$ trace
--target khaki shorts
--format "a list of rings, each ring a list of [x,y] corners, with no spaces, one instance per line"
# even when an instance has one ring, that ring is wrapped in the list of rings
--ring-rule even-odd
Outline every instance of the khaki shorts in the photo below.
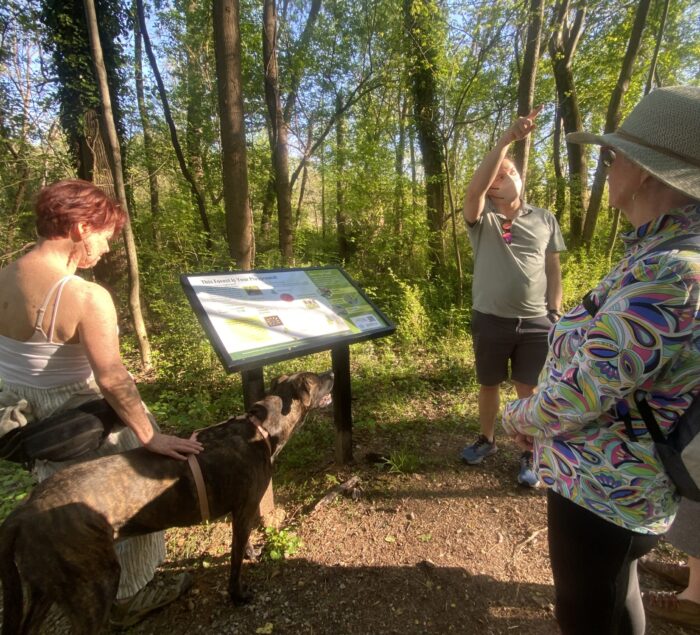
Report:
[[[522,318],[505,318],[473,311],[471,327],[476,365],[476,373],[479,384],[487,386],[497,385],[508,379],[510,365],[510,376],[512,380],[525,384],[535,386],[538,382],[538,377],[546,359],[549,347],[548,335],[553,323],[545,316],[527,319]]]

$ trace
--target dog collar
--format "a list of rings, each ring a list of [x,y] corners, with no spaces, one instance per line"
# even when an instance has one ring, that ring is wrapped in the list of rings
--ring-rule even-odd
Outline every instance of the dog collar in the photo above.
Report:
[[[210,512],[206,487],[201,469],[201,468],[195,454],[188,454],[187,461],[193,476],[194,480],[200,507],[200,512],[202,517],[202,521],[208,521],[210,518]]]
[[[267,430],[262,426],[260,421],[253,415],[249,415],[248,419],[252,425],[256,428],[262,437],[268,449],[270,457],[272,457],[272,449],[270,440],[270,436]]]

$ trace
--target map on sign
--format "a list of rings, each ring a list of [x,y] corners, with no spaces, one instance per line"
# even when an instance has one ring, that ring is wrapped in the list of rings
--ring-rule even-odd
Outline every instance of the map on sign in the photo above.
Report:
[[[343,271],[336,267],[296,269],[182,275],[181,280],[186,294],[224,364],[230,370],[239,370],[262,361],[268,363],[331,347],[338,341],[358,341],[391,333],[395,328]]]

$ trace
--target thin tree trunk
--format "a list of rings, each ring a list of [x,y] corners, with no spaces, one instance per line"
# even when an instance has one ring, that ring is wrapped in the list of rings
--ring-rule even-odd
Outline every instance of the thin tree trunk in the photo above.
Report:
[[[299,193],[296,209],[295,218],[295,229],[299,227],[301,219],[301,210],[308,178],[308,167],[307,162],[304,162],[302,170],[302,179],[300,184]],[[313,121],[309,120],[308,124],[305,151],[307,151],[311,146],[313,138]]]
[[[641,45],[642,37],[651,3],[651,0],[640,0],[636,12],[621,70],[615,87],[609,101],[604,130],[604,134],[614,132],[620,123],[622,102],[629,86],[635,61]],[[604,190],[606,177],[606,170],[599,153],[598,161],[593,183],[583,231],[583,243],[585,247],[589,248],[594,234]]]
[[[406,145],[406,120],[408,101],[405,95],[399,94],[398,140],[396,145],[395,160],[395,176],[396,182],[394,190],[394,203],[393,207],[394,217],[394,230],[397,236],[401,235],[403,224],[403,216],[405,204],[404,185],[404,164]]]
[[[345,117],[341,114],[336,117],[336,205],[336,226],[339,256],[342,262],[347,262],[350,256],[350,244],[348,236],[348,228],[347,215],[345,211],[344,188],[343,182],[345,166]],[[342,98],[339,93],[336,97],[336,110],[339,111],[342,104]]]
[[[99,33],[94,0],[84,0],[85,11],[92,56],[99,88],[105,128],[114,171],[114,183],[120,205],[124,208],[127,218],[123,231],[129,269],[129,304],[139,347],[143,369],[147,371],[151,368],[151,351],[140,303],[140,285],[138,263],[135,243],[129,219],[128,207],[124,182],[120,148],[115,125]]]
[[[200,36],[197,32],[200,28],[196,14],[198,10],[197,0],[187,0],[184,7],[186,31],[185,57],[186,71],[186,113],[185,140],[186,162],[195,182],[199,184],[205,184],[205,170],[202,146],[202,134],[204,125],[202,113],[202,106],[205,96],[202,84],[201,57],[196,41]],[[216,37],[217,17],[213,16],[214,32]],[[215,41],[215,53],[218,45]],[[201,186],[206,190],[206,185]],[[222,24],[219,28],[224,28]]]
[[[321,214],[322,236],[325,239],[327,231],[326,208],[326,194],[325,154],[325,146],[322,145],[320,151],[321,181]]]
[[[577,3],[573,23],[569,25],[569,0],[561,0],[555,8],[555,29],[550,40],[549,45],[558,97],[558,102],[566,133],[580,131],[582,126],[576,90],[571,65],[579,39],[582,33],[586,10],[585,0]],[[587,193],[587,175],[584,145],[567,143],[567,149],[569,172],[571,245],[575,247],[581,244]]]
[[[452,191],[449,165],[447,160],[445,165],[446,183],[449,204],[453,247],[455,254],[455,259],[457,266],[458,292],[457,304],[460,309],[463,305],[463,274],[461,257],[458,242],[456,219],[457,212],[456,211]],[[443,153],[447,156],[447,148],[445,148]]]
[[[664,0],[664,1],[661,19],[658,31],[656,37],[656,41],[654,51],[650,65],[644,95],[648,94],[651,90],[656,72],[656,66],[663,37],[670,4],[670,0]]]
[[[152,71],[156,80],[165,118],[169,128],[171,140],[183,176],[190,186],[191,191],[196,203],[206,238],[207,249],[211,250],[212,244],[210,225],[208,219],[204,197],[198,185],[187,166],[174,122],[172,117],[166,92],[152,48],[145,19],[143,0],[137,0],[137,11],[143,40]]]
[[[611,261],[612,257],[612,254],[617,236],[619,226],[620,210],[615,208],[613,211],[613,220],[609,236],[608,241],[606,252],[608,261]]]
[[[156,247],[160,245],[160,235],[159,226],[160,212],[159,189],[151,125],[146,104],[142,66],[142,39],[139,20],[135,18],[134,25],[135,59],[135,79],[137,103],[143,132],[145,163],[148,174],[153,236]]]
[[[270,232],[271,228],[273,208],[276,198],[274,174],[271,174],[266,184],[265,194],[263,200],[263,204],[261,216],[261,237],[267,238]]]
[[[415,219],[418,208],[418,189],[417,170],[415,146],[415,135],[413,126],[409,125],[409,142],[410,158],[411,174],[412,214]]]
[[[301,218],[302,203],[304,198],[305,190],[307,184],[308,172],[306,164],[302,171],[302,177],[299,190],[299,194],[296,208],[295,219],[295,227],[298,228],[300,224]]]
[[[555,215],[559,223],[562,223],[566,206],[566,180],[563,173],[561,158],[561,143],[562,121],[559,107],[557,106],[555,117],[555,122],[553,138],[553,164],[555,176]]]
[[[251,269],[254,250],[252,218],[249,204],[246,142],[242,83],[240,21],[238,0],[214,0],[214,27],[219,109],[221,128],[224,202],[229,253],[239,267],[244,270]]]
[[[537,68],[539,57],[544,8],[544,0],[530,0],[527,35],[527,39],[519,81],[518,90],[518,116],[525,116],[532,110],[536,80]],[[515,143],[513,152],[515,165],[520,173],[523,184],[523,191],[526,182],[531,136],[529,135]]]
[[[293,261],[293,234],[291,200],[291,191],[289,179],[288,152],[288,130],[281,104],[277,58],[277,16],[275,0],[264,0],[263,27],[263,56],[265,87],[265,96],[272,133],[271,140],[272,161],[278,212],[279,245],[283,266]]]

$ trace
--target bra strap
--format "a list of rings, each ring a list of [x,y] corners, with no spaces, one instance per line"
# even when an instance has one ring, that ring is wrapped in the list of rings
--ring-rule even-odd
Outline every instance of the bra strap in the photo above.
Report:
[[[69,275],[60,279],[51,287],[46,296],[42,305],[37,313],[37,319],[35,325],[35,331],[41,332],[51,344],[53,337],[56,317],[61,296],[65,284],[71,279],[78,277],[73,275]],[[51,298],[54,292],[58,287],[58,292],[54,304],[48,335],[43,331],[42,325],[44,316]]]

